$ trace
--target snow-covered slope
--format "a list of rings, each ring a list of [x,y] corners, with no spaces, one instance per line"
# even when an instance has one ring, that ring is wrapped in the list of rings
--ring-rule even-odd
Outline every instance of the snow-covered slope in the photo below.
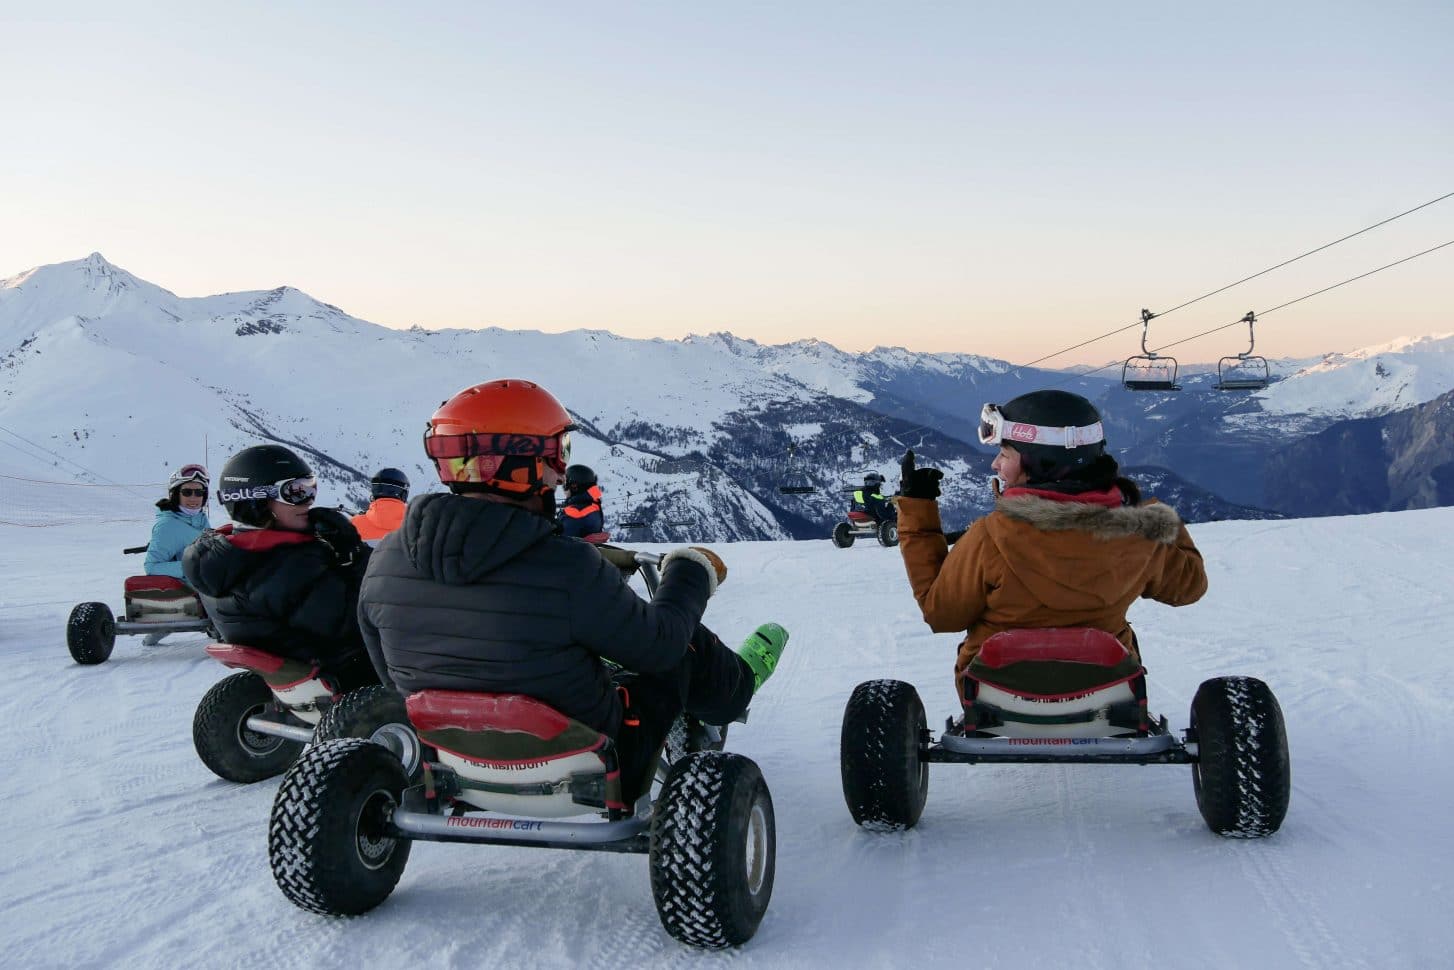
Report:
[[[1425,404],[1454,387],[1454,333],[1397,340],[1345,354],[1334,354],[1296,368],[1258,395],[1265,411],[1275,414],[1308,414],[1343,417],[1374,416]]]
[[[369,472],[384,465],[403,468],[422,488],[433,479],[419,443],[424,422],[442,400],[463,386],[504,375],[538,380],[557,394],[581,423],[575,458],[592,465],[607,485],[607,522],[648,521],[649,535],[665,540],[689,525],[703,540],[825,535],[842,511],[843,491],[870,469],[889,474],[907,446],[946,471],[946,509],[964,519],[985,508],[988,452],[973,443],[980,404],[1047,386],[1068,386],[1100,404],[1123,463],[1165,465],[1191,485],[1250,506],[1262,504],[1256,465],[1272,450],[1324,428],[1332,419],[1414,405],[1454,386],[1454,338],[1431,338],[1322,361],[1278,364],[1289,375],[1256,400],[1210,392],[1210,378],[1192,378],[1182,395],[1128,395],[1104,375],[1071,377],[968,354],[916,354],[892,346],[852,355],[816,339],[773,347],[719,333],[673,341],[626,339],[604,331],[394,330],[363,321],[291,287],[183,299],[93,255],[85,259],[36,268],[0,285],[0,472],[95,482],[157,482],[179,463],[201,460],[216,464],[245,445],[276,439],[305,452],[331,490],[329,500],[359,506]],[[1260,451],[1231,460],[1218,448],[1229,441],[1246,451],[1255,437]],[[783,497],[781,484],[814,484],[821,493]]]
[[[689,525],[700,539],[784,537],[794,530],[825,534],[844,501],[836,486],[869,467],[885,470],[904,447],[895,435],[913,424],[865,408],[864,361],[828,347],[766,348],[722,334],[674,341],[625,339],[603,331],[582,330],[559,334],[505,330],[397,331],[364,322],[290,287],[181,299],[94,256],[85,260],[42,267],[5,282],[0,292],[0,383],[5,427],[30,439],[26,461],[51,452],[52,476],[95,481],[157,481],[180,462],[220,459],[258,440],[278,440],[303,450],[343,503],[362,503],[368,472],[382,465],[401,467],[422,486],[433,478],[419,444],[424,422],[441,401],[463,386],[504,375],[537,380],[556,393],[581,423],[575,459],[594,466],[607,486],[608,523],[649,519],[651,534],[664,538]],[[922,432],[920,446],[960,477],[959,493],[978,484],[969,445]],[[775,484],[807,475],[834,492],[779,501]],[[783,429],[798,426],[797,440]]]
[[[108,664],[82,669],[67,658],[62,625],[74,601],[118,598],[129,565],[116,551],[145,538],[144,528],[81,524],[37,531],[0,526],[0,647],[7,658],[0,791],[11,833],[0,883],[0,934],[10,966],[165,968],[202,961],[210,967],[593,967],[880,968],[981,967],[1190,970],[1214,967],[1415,970],[1447,966],[1454,935],[1448,916],[1454,782],[1438,743],[1453,694],[1454,546],[1429,539],[1454,532],[1454,508],[1306,521],[1220,523],[1192,526],[1212,580],[1205,600],[1179,610],[1141,601],[1132,611],[1150,671],[1150,705],[1182,730],[1197,683],[1216,674],[1251,674],[1270,683],[1285,710],[1295,786],[1283,830],[1263,841],[1222,840],[1203,827],[1187,767],[932,766],[927,810],[915,831],[883,836],[855,828],[840,796],[838,738],[843,709],[855,683],[890,676],[917,686],[936,732],[955,705],[950,673],[957,636],[932,634],[921,621],[896,552],[866,543],[840,552],[825,541],[721,545],[731,571],[706,620],[731,643],[768,618],[793,631],[783,662],[728,745],[759,763],[773,794],[778,826],[776,887],[759,935],[739,952],[711,956],[679,947],[659,928],[644,858],[595,853],[418,844],[394,896],[361,919],[332,920],[299,912],[280,895],[268,870],[266,828],[276,781],[243,787],[215,779],[193,753],[189,728],[197,700],[228,672],[203,655],[196,637],[147,649],[123,639]]]

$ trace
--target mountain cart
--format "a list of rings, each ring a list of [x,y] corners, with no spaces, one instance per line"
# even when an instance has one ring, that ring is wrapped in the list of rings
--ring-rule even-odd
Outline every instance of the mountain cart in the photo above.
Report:
[[[937,739],[927,728],[923,704],[913,686],[897,680],[871,680],[856,687],[845,710],[840,743],[842,789],[853,821],[869,829],[894,830],[914,827],[927,799],[930,763],[985,764],[1032,763],[1189,764],[1196,802],[1208,828],[1227,837],[1264,837],[1277,831],[1286,815],[1290,792],[1290,761],[1282,711],[1267,684],[1250,677],[1217,677],[1200,684],[1191,706],[1190,724],[1179,740],[1170,733],[1166,718],[1148,715],[1144,668],[1112,634],[1086,627],[1005,631],[986,640],[962,684],[963,716],[950,719]]]

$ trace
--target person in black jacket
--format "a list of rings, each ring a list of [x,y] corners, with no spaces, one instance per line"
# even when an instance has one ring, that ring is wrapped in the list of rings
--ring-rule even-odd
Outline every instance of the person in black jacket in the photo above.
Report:
[[[429,423],[424,445],[451,494],[428,494],[411,501],[403,526],[375,548],[359,597],[362,635],[381,678],[404,694],[430,689],[527,694],[616,739],[624,792],[633,799],[645,791],[668,728],[683,708],[710,724],[727,724],[744,712],[754,692],[773,672],[788,635],[778,624],[764,624],[735,653],[699,622],[709,598],[727,573],[718,556],[702,548],[680,548],[666,555],[657,592],[650,602],[642,600],[596,547],[561,536],[554,517],[555,491],[568,464],[570,416],[552,395],[528,381],[500,380],[468,387],[440,407]],[[614,676],[606,660],[632,673]]]
[[[275,444],[245,448],[224,465],[216,492],[235,524],[201,534],[184,552],[181,566],[188,583],[198,592],[210,617],[226,640],[290,658],[315,662],[340,691],[378,682],[357,627],[357,595],[370,552],[347,517],[337,510],[313,508],[318,485],[309,466],[291,450]]]

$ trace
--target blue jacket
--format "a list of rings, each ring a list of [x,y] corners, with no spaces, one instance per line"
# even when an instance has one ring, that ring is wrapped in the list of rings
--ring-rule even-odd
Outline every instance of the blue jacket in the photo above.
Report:
[[[144,570],[147,575],[164,575],[184,580],[181,561],[182,553],[201,533],[210,527],[205,509],[192,517],[169,509],[158,508],[146,554]]]

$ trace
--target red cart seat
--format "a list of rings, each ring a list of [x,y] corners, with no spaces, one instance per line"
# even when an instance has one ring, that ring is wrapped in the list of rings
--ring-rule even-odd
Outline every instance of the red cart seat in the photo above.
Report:
[[[1114,666],[1129,656],[1126,647],[1113,635],[1100,629],[1076,627],[1072,628],[1020,629],[1006,631],[993,635],[984,642],[976,659],[977,663],[989,669],[1002,668],[1012,663],[1030,661],[1056,661],[1109,666]]]
[[[858,524],[865,524],[873,522],[873,517],[866,512],[860,511],[848,511],[847,518],[850,522]]]
[[[132,622],[165,622],[183,619],[202,619],[205,615],[201,601],[194,591],[180,580],[169,576],[144,575],[128,577],[124,582],[125,618]]]
[[[406,697],[406,710],[422,742],[437,748],[441,763],[453,769],[461,784],[459,799],[481,809],[543,817],[577,816],[593,808],[625,809],[613,744],[607,736],[536,699],[523,695],[426,689]]]
[[[279,703],[305,722],[315,725],[321,718],[320,702],[337,700],[335,688],[321,677],[318,666],[309,662],[279,656],[253,647],[223,643],[212,643],[205,648],[208,654],[227,667],[252,671],[265,681]]]
[[[1092,627],[1006,630],[987,639],[965,672],[960,691],[968,728],[986,733],[1025,737],[1095,737],[1130,731],[1145,733],[1147,727],[1145,668],[1113,634]]]
[[[154,575],[129,576],[125,581],[124,588],[126,593],[145,591],[190,590],[182,580],[168,576]]]

